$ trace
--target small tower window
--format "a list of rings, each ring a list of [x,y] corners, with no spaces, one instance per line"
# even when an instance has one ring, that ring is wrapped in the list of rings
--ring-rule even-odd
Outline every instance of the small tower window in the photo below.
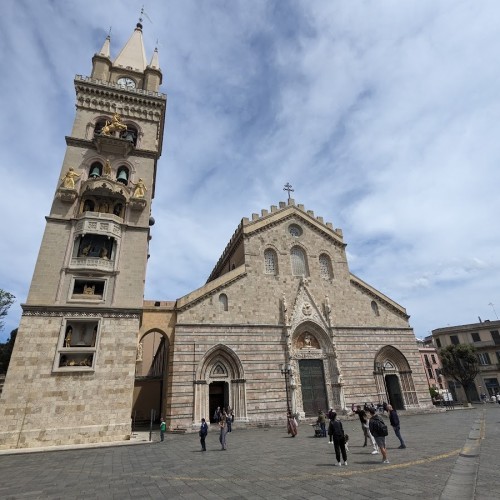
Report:
[[[292,274],[296,276],[308,276],[308,270],[306,258],[305,254],[302,248],[296,246],[291,249],[291,254]]]
[[[89,178],[96,178],[101,176],[102,174],[102,164],[99,162],[93,162],[89,170]]]
[[[118,168],[116,180],[121,183],[125,185],[128,185],[129,175],[129,171],[127,167],[123,166],[122,166]]]
[[[371,301],[371,307],[373,312],[375,316],[380,316],[378,304],[374,301]]]
[[[329,279],[333,278],[333,275],[331,261],[329,256],[325,254],[321,254],[319,258],[320,274],[321,278],[325,279]]]
[[[219,307],[220,311],[228,311],[228,298],[226,294],[220,294],[219,297]]]
[[[106,120],[104,119],[100,119],[102,120],[97,121],[94,128],[94,136],[100,134],[102,129],[106,124]]]
[[[121,138],[126,140],[132,143],[133,143],[135,147],[137,142],[138,133],[137,129],[133,126],[129,125],[127,125],[127,130],[123,132],[120,136]]]
[[[264,253],[265,268],[265,272],[266,274],[277,275],[278,273],[277,258],[276,252],[272,249],[266,249]]]

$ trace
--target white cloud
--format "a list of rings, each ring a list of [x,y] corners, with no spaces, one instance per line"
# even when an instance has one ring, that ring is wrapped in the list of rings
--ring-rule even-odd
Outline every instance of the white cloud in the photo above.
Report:
[[[492,216],[499,211],[500,143],[497,139],[500,12],[498,2],[368,1],[212,1],[176,0],[167,4],[151,0],[145,7],[154,24],[144,19],[144,36],[148,59],[158,38],[168,104],[163,155],[159,163],[146,292],[147,299],[172,300],[203,284],[241,218],[286,198],[282,188],[288,180],[295,188],[294,199],[343,230],[352,271],[406,307],[418,337],[437,327],[484,319],[494,314],[488,303],[498,301],[499,234]],[[111,25],[113,56],[131,34],[141,8],[135,1],[70,1],[65,3],[6,0],[0,20],[0,52],[2,59],[0,142],[0,172],[5,183],[0,207],[4,215],[1,254],[0,285],[24,302],[65,149],[64,136],[70,134],[74,113],[73,75],[90,73],[92,55],[100,48]],[[17,325],[20,312],[17,302],[2,337]]]

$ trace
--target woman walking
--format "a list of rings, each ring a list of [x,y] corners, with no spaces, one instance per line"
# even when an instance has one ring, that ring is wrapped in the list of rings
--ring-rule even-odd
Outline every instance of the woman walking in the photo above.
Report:
[[[342,457],[345,466],[347,466],[347,454],[345,444],[345,439],[343,427],[341,422],[335,418],[338,416],[333,412],[333,417],[330,421],[329,428],[329,435],[333,436],[333,441],[337,463],[337,467],[342,465],[340,458]]]

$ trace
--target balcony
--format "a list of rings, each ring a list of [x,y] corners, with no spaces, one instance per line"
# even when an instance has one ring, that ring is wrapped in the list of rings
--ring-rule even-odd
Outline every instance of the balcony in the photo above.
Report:
[[[96,257],[73,257],[70,262],[70,268],[73,269],[94,270],[98,271],[111,272],[114,270],[114,260]]]
[[[115,215],[103,213],[91,212],[84,212],[83,218],[81,218],[78,222],[75,229],[76,234],[90,234],[88,233],[103,235],[108,237],[121,238],[121,225],[118,223],[121,219]]]

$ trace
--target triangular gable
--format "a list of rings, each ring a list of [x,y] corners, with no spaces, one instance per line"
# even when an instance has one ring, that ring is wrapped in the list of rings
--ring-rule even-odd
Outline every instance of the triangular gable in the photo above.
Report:
[[[322,307],[315,299],[307,286],[308,278],[303,278],[300,283],[291,313],[289,321],[292,333],[301,323],[308,321],[316,323],[323,329],[327,331],[329,326],[326,317],[321,311]]]

